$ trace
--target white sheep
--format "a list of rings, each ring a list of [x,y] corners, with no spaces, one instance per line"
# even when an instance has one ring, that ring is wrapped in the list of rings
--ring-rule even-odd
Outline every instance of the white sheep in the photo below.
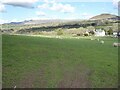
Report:
[[[64,39],[61,37],[59,37],[59,39]]]
[[[91,40],[94,40],[92,37]]]
[[[113,45],[115,47],[116,47],[120,46],[120,43],[118,43],[114,42]]]
[[[103,39],[102,41],[100,41],[101,44],[105,44],[104,43]]]
[[[14,90],[16,89],[16,86],[14,86]]]
[[[96,40],[99,41],[99,38]]]

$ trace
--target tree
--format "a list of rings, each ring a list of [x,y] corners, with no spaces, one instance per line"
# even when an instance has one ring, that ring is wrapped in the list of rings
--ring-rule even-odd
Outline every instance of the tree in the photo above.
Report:
[[[112,28],[109,28],[108,33],[108,35],[112,35],[113,33],[113,32]]]

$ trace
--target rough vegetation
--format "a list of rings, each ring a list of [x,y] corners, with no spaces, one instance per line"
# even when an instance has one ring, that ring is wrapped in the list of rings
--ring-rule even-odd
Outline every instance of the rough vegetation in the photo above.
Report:
[[[54,35],[57,30],[58,30],[58,33],[55,34],[57,35],[60,32],[71,35],[74,34],[79,35],[77,36],[81,36],[84,35],[86,31],[91,33],[90,34],[90,35],[94,35],[94,30],[99,29],[101,29],[105,31],[106,33],[106,35],[110,35],[113,34],[114,31],[118,31],[118,27],[119,19],[117,16],[108,14],[102,14],[97,16],[96,16],[89,20],[81,20],[67,21],[67,20],[62,22],[61,20],[55,20],[51,21],[51,20],[46,21],[42,20],[41,23],[31,24],[3,24],[2,27],[1,32],[5,34],[12,34],[10,33],[15,34],[43,34],[47,32],[48,32],[48,34],[52,32],[54,32]],[[61,30],[59,31],[59,29],[62,29],[62,32]],[[112,17],[116,17],[116,19],[114,18]],[[31,20],[30,22],[32,22]]]

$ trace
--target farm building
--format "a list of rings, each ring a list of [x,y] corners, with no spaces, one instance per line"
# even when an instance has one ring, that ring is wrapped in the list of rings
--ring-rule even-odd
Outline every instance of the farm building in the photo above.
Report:
[[[101,29],[97,29],[95,32],[95,36],[105,36],[105,31]]]
[[[114,37],[117,37],[117,31],[114,31],[113,34]]]
[[[118,37],[120,37],[120,31],[118,31],[117,34]]]
[[[120,31],[114,31],[113,34],[114,37],[119,37],[120,35]]]

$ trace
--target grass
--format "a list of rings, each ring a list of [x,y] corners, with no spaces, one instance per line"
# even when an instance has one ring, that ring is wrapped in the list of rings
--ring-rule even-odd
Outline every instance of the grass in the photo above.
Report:
[[[23,86],[21,82],[27,82],[27,79],[30,79],[30,86],[32,82],[32,87],[49,87],[53,88],[58,87],[59,82],[63,79],[64,79],[64,74],[69,73],[72,79],[72,75],[74,78],[74,73],[77,69],[77,73],[81,73],[88,70],[90,71],[89,75],[87,76],[89,80],[90,86],[91,87],[95,87],[99,88],[99,87],[103,88],[108,87],[117,87],[118,75],[118,50],[117,46],[116,48],[112,46],[112,43],[117,41],[117,39],[108,37],[100,38],[100,39],[106,41],[104,42],[106,43],[102,44],[96,40],[91,41],[89,38],[73,39],[60,39],[52,38],[36,37],[24,36],[20,36],[10,35],[12,36],[7,35],[3,35],[2,47],[3,51],[2,53],[3,57],[2,65],[3,71],[3,87],[9,88],[15,86],[19,87]]]
[[[2,87],[2,35],[0,35],[0,90]]]

